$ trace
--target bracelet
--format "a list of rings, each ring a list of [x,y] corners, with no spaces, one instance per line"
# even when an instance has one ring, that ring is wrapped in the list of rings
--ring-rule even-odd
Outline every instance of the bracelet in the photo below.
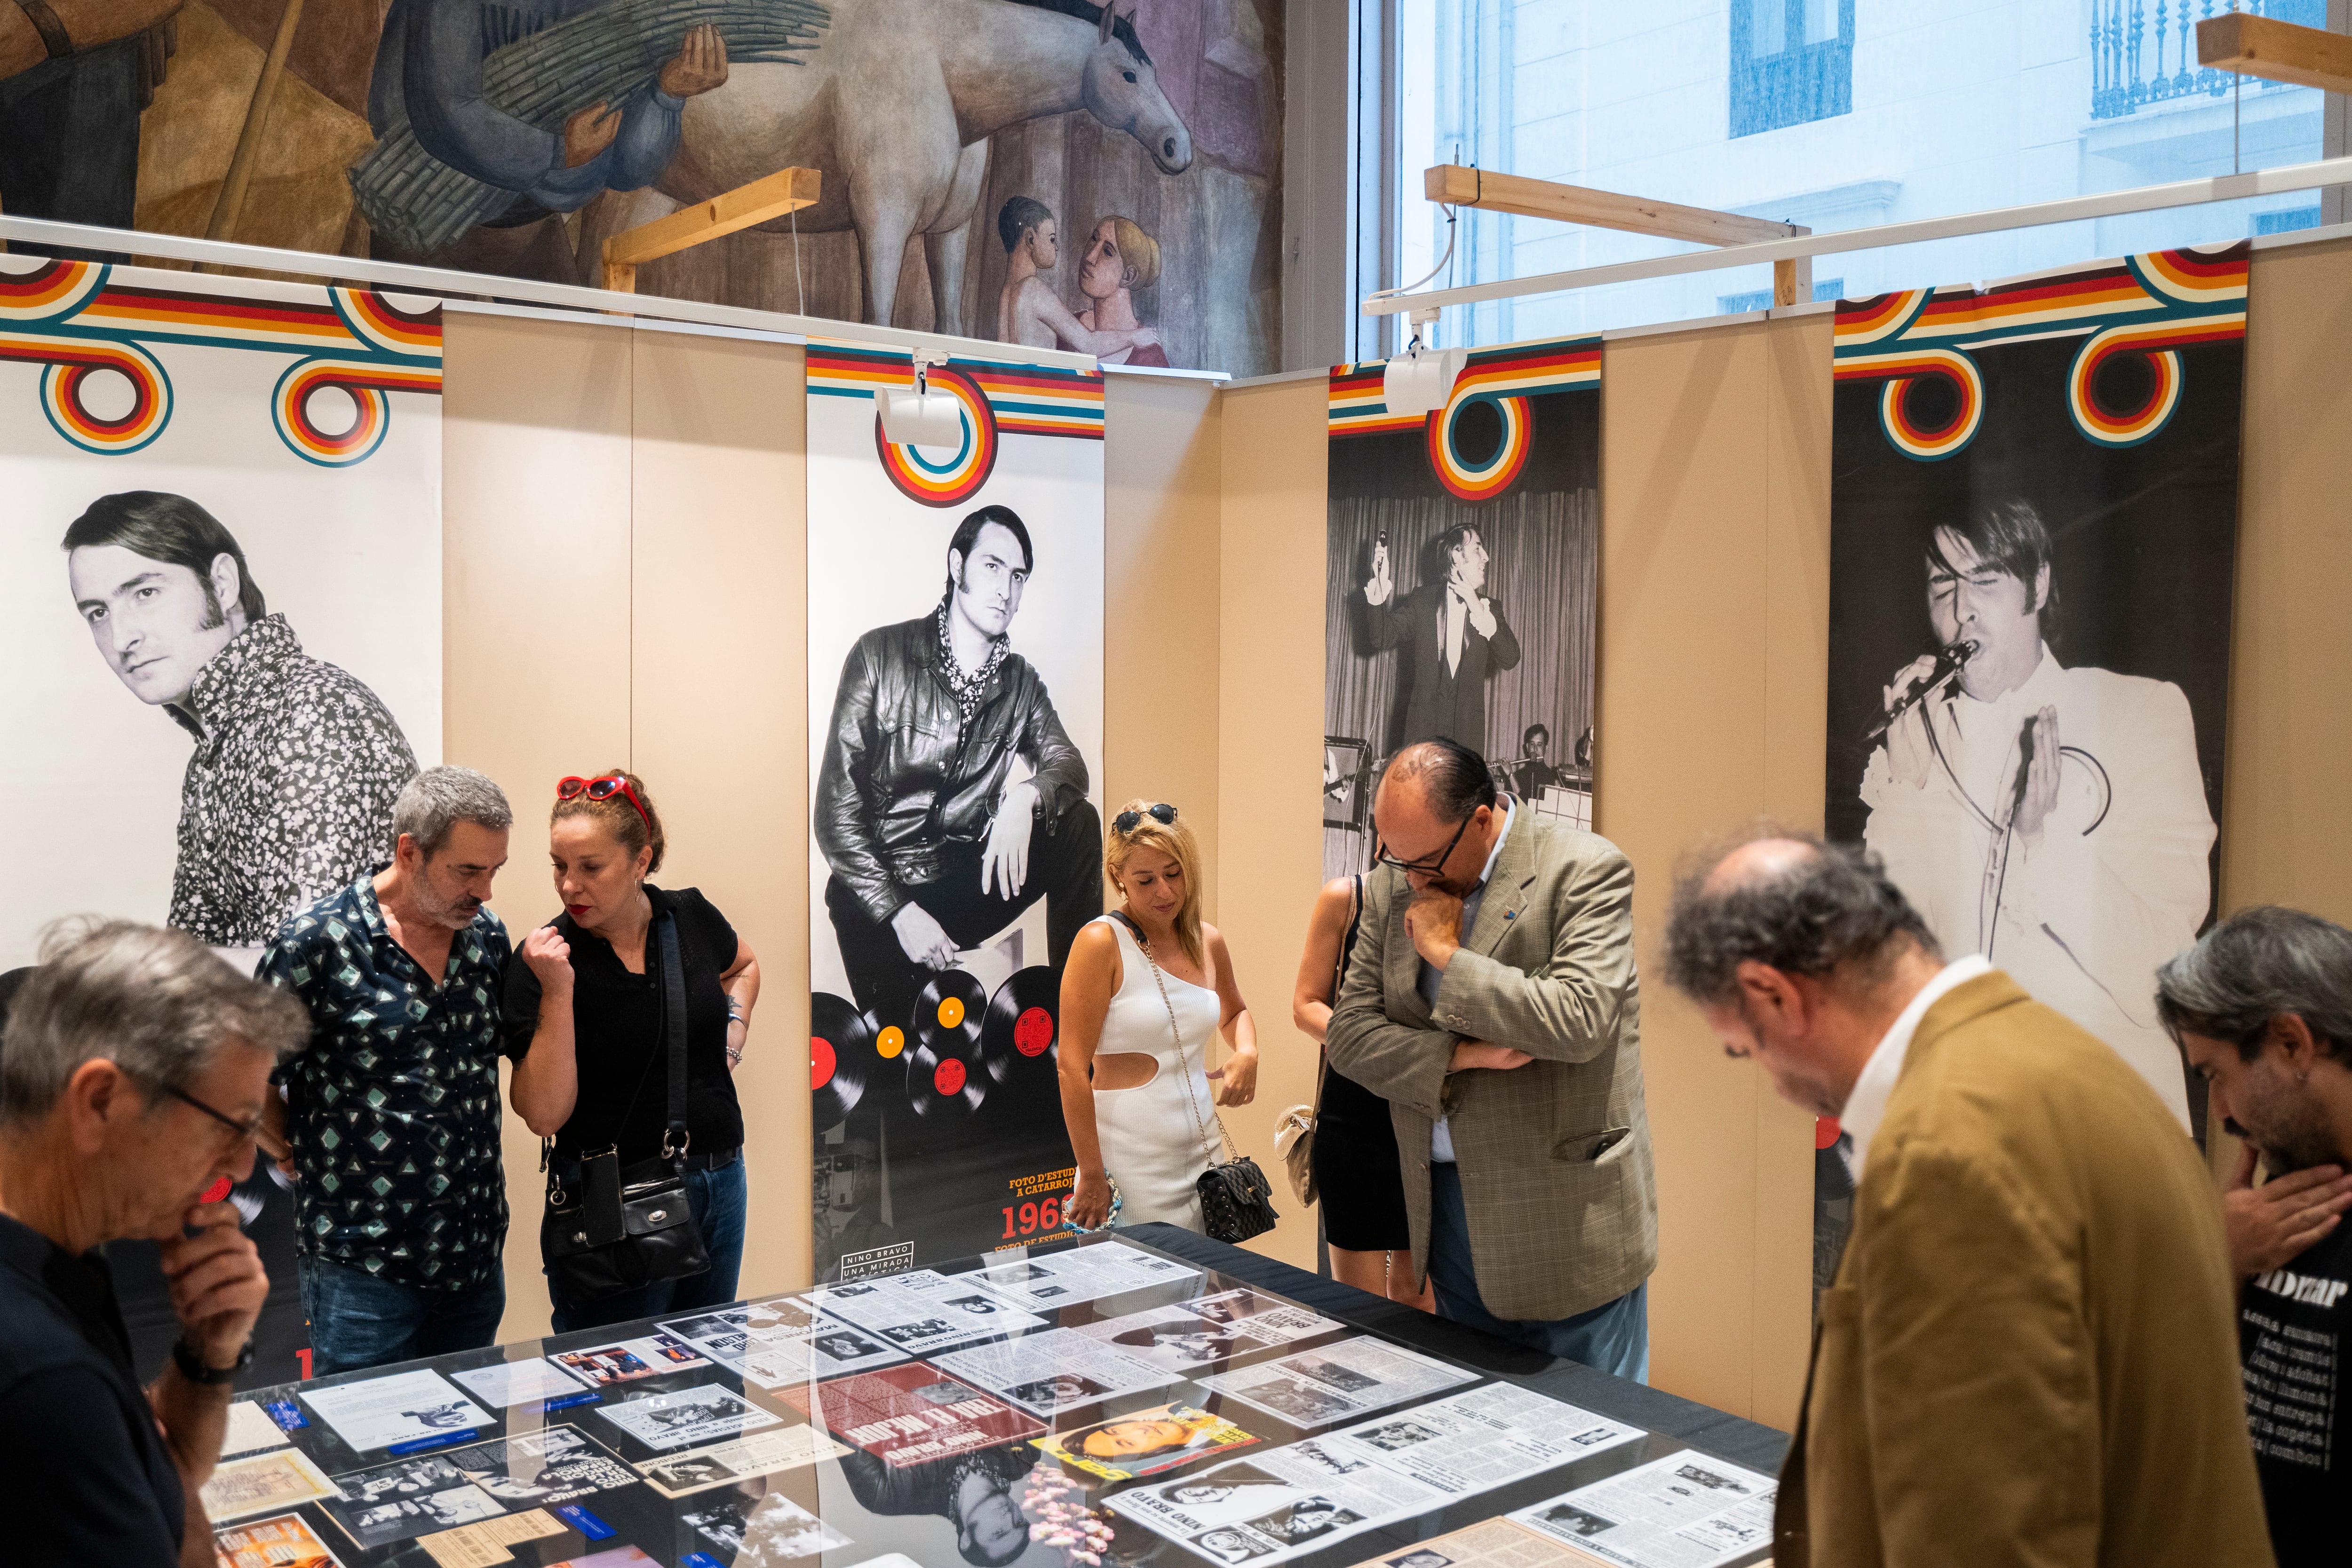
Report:
[[[1064,1224],[1066,1228],[1084,1233],[1108,1229],[1116,1225],[1123,1206],[1123,1196],[1115,1176],[1106,1172],[1105,1179],[1111,1190],[1111,1201],[1102,1224],[1097,1227],[1083,1226],[1067,1218],[1066,1205],[1064,1210]]]

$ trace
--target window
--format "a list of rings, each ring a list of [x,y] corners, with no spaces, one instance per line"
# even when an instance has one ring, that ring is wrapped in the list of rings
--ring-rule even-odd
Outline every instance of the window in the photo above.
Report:
[[[2199,68],[2193,30],[2209,0],[1388,0],[1396,36],[1394,277],[1410,281],[1439,267],[1450,235],[1443,212],[1423,198],[1421,170],[1443,162],[1805,225],[1819,234],[2297,163],[2347,150],[2340,129],[2328,140],[2321,91]],[[2146,250],[2220,243],[2322,221],[2307,192],[1816,256],[1814,267],[1848,298],[2018,274]],[[1447,346],[1480,346],[1759,308],[1772,280],[1760,265],[1448,308],[1433,340]],[[1460,212],[1450,261],[1433,288],[1633,262],[1694,247],[1658,238],[1482,211]],[[2323,19],[2325,0],[2210,0],[2294,22]]]
[[[1746,313],[1770,308],[1773,298],[1772,290],[1769,288],[1721,296],[1718,299],[1718,313],[1727,315]],[[1843,297],[1843,279],[1840,277],[1815,282],[1811,298],[1816,302],[1836,300]]]
[[[1729,136],[1737,139],[1852,112],[1853,0],[1733,0],[1730,8]]]

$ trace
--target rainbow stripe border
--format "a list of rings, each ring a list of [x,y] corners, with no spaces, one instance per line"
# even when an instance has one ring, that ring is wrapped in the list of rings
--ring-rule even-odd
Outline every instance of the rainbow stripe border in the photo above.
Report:
[[[1599,389],[1601,372],[1601,340],[1598,337],[1545,340],[1473,351],[1443,414],[1450,420],[1460,403],[1512,397],[1526,398],[1559,392]],[[1385,361],[1332,367],[1328,381],[1328,429],[1333,438],[1419,429],[1425,423],[1423,416],[1390,415],[1384,402]]]
[[[161,435],[173,411],[169,376],[152,346],[194,345],[294,355],[270,398],[272,426],[291,453],[310,463],[340,468],[363,461],[380,446],[391,419],[391,391],[439,395],[443,383],[442,306],[411,311],[368,289],[276,284],[283,297],[184,287],[179,275],[77,261],[42,260],[27,269],[13,269],[0,259],[0,361],[41,363],[43,412],[60,437],[85,452],[112,456],[140,450]],[[130,378],[136,392],[131,413],[116,421],[100,420],[82,403],[82,382],[99,368]],[[321,387],[338,387],[352,398],[358,416],[350,431],[332,436],[318,429],[308,414],[308,396]]]
[[[2178,405],[2184,374],[2178,349],[2243,339],[2251,245],[2241,241],[2226,246],[2142,254],[2096,265],[2026,275],[1979,291],[1966,285],[1895,292],[1838,305],[1832,371],[1836,382],[1885,382],[1880,402],[1882,429],[1895,449],[1919,461],[1938,461],[1966,448],[1981,420],[1985,399],[1973,352],[2007,343],[2077,336],[2085,340],[2070,370],[2066,405],[2079,433],[2097,445],[2120,448],[2147,441],[2164,428]],[[2102,405],[2092,390],[2099,367],[2119,352],[2145,354],[2153,371],[2151,392],[2140,408],[2120,412]],[[1908,393],[1926,376],[1945,379],[1958,392],[1958,412],[1940,431],[1921,430],[1906,414]]]
[[[1012,362],[959,357],[929,371],[929,384],[954,396],[963,408],[963,441],[957,452],[943,461],[885,440],[878,407],[873,420],[877,461],[894,486],[909,498],[932,508],[960,506],[975,496],[992,476],[1004,435],[1026,435],[1101,441],[1104,434],[1104,378],[1099,371],[1074,371]],[[905,352],[813,339],[807,346],[807,390],[809,396],[873,400],[882,392],[912,389],[913,361]]]

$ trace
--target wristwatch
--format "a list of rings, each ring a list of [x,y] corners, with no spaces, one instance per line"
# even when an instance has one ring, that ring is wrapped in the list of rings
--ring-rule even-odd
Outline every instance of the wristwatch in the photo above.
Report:
[[[212,1386],[229,1384],[250,1366],[254,1358],[254,1346],[250,1338],[245,1343],[233,1364],[226,1368],[212,1368],[182,1337],[174,1341],[172,1349],[173,1362],[184,1379],[198,1385]]]

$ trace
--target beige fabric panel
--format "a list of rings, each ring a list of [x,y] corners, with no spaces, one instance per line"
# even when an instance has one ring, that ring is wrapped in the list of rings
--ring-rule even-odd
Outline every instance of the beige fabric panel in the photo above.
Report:
[[[701,888],[759,959],[762,986],[735,1083],[744,1115],[750,1218],[739,1291],[747,1297],[798,1289],[811,1281],[808,921],[805,400],[804,353],[795,347],[692,335],[635,332],[629,694],[634,719],[633,767],[654,794],[670,844],[658,885]],[[574,771],[604,766],[609,759],[582,756]]]

